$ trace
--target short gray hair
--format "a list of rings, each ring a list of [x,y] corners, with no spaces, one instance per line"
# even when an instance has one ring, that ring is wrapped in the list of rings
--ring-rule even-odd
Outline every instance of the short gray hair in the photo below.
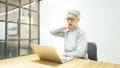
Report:
[[[78,18],[80,18],[80,12],[77,10],[71,10],[67,12],[69,13],[67,14],[71,14],[77,17]]]

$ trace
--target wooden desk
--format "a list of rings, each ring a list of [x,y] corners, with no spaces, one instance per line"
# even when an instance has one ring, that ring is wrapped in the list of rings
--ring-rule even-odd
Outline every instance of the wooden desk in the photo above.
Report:
[[[120,64],[115,64],[103,62],[88,60],[82,59],[78,59],[76,58],[70,61],[63,64],[53,62],[41,60],[38,60],[40,59],[36,56],[38,55],[33,54],[35,55],[31,55],[19,57],[9,59],[1,60],[0,61],[0,68],[120,68]]]

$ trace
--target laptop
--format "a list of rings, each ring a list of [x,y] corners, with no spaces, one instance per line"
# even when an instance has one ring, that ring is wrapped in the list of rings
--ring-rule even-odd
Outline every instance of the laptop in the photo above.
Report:
[[[31,44],[31,47],[33,50],[38,56],[41,60],[45,60],[52,61],[60,63],[64,63],[74,58],[71,57],[61,56],[60,57],[54,48],[53,46],[39,45],[35,44]]]

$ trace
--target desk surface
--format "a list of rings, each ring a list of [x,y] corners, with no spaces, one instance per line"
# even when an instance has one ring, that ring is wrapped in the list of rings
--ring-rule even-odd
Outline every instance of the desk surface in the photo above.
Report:
[[[35,55],[31,55],[19,57],[9,59],[1,60],[0,61],[0,68],[120,68],[120,64],[115,64],[103,62],[97,61],[88,60],[82,59],[78,59],[76,58],[70,61],[63,64],[53,62],[49,61],[39,60],[40,59],[36,56],[38,55],[33,54]]]

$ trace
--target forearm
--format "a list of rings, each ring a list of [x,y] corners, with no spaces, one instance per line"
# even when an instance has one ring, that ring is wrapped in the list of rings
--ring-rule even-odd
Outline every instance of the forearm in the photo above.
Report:
[[[52,34],[58,36],[62,36],[63,38],[64,34],[64,30],[67,28],[65,27],[60,27],[62,28],[58,28],[49,32]]]
[[[84,52],[76,51],[72,51],[74,52],[66,52],[65,54],[66,56],[75,57],[83,57],[84,56]]]

